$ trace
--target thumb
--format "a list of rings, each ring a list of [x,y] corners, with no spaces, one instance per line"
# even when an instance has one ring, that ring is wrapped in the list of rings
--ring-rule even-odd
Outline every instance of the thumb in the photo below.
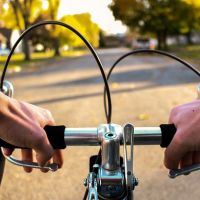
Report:
[[[45,166],[46,163],[50,160],[54,153],[54,150],[49,142],[47,137],[45,133],[44,136],[39,143],[35,148],[32,148],[35,150],[36,154],[36,159],[39,165],[41,166]]]

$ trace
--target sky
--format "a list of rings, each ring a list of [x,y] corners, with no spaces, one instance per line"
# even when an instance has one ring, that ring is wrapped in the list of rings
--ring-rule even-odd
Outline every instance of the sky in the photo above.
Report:
[[[123,33],[126,31],[126,27],[122,25],[123,24],[119,21],[115,21],[114,17],[108,6],[112,1],[113,0],[61,0],[60,8],[59,9],[58,18],[62,17],[63,15],[76,14],[87,12],[91,14],[92,21],[96,23],[100,26],[100,28],[110,34]]]

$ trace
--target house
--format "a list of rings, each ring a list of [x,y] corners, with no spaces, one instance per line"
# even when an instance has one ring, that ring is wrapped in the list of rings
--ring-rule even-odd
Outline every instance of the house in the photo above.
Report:
[[[0,26],[0,48],[10,50],[16,41],[20,34],[18,30],[15,30],[4,28]],[[15,50],[15,53],[19,53],[22,52],[22,44],[19,44]]]
[[[0,27],[0,47],[2,48],[6,48],[10,49],[11,47],[11,40],[12,30],[10,29]]]

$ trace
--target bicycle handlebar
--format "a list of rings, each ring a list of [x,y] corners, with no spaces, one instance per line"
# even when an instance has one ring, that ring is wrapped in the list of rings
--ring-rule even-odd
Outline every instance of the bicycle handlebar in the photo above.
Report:
[[[102,125],[97,128],[65,128],[65,126],[46,126],[44,129],[51,144],[54,149],[63,149],[67,146],[97,146],[101,144],[102,135],[103,131],[105,133],[106,131]],[[167,147],[170,143],[173,137],[176,132],[176,127],[172,124],[163,124],[158,127],[134,127],[134,145],[159,145],[162,147]],[[0,139],[0,146],[6,148],[20,148],[6,142]],[[122,145],[123,137],[122,130],[122,126],[118,125],[114,125],[117,127],[119,133],[118,135],[120,138],[120,142]],[[112,130],[107,133],[112,135]]]

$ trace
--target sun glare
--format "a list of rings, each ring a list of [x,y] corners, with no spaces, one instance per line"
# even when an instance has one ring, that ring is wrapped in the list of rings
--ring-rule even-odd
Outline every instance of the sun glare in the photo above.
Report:
[[[68,0],[61,0],[61,2],[58,15],[59,18],[65,15],[75,14],[84,13],[86,12],[91,14],[92,21],[93,21],[99,25],[99,27],[105,31],[110,34],[122,33],[126,32],[126,27],[119,21],[115,21],[114,17],[108,6],[111,2],[111,0],[83,0],[72,0],[74,1]]]
[[[6,10],[8,10],[9,6],[9,4],[8,3],[4,3],[3,5],[3,9]]]
[[[49,4],[47,0],[45,0],[42,2],[42,6],[43,10],[47,10],[49,6]]]

